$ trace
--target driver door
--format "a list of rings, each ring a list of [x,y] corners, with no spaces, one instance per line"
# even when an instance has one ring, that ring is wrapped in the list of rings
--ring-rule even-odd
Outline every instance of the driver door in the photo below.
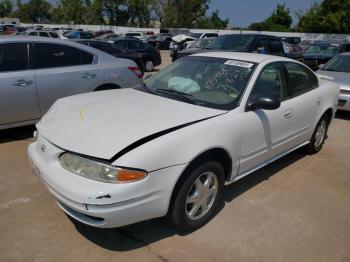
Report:
[[[275,110],[264,110],[260,109],[253,111],[249,111],[245,112],[244,119],[246,127],[243,137],[242,146],[242,151],[240,159],[240,173],[248,171],[254,168],[289,149],[292,143],[291,139],[293,132],[294,109],[289,100],[284,100],[287,96],[287,86],[282,65],[278,61],[267,65],[261,72],[249,97],[248,102],[256,96],[272,96],[281,100],[281,104],[279,108]]]

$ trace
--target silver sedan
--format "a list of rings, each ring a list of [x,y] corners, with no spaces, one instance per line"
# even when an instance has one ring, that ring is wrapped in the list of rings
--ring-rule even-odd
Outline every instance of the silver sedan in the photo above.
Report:
[[[350,53],[342,53],[334,58],[324,65],[320,67],[320,70],[316,73],[324,75],[331,77],[329,80],[336,82],[340,87],[340,95],[339,99],[338,108],[340,110],[350,111]]]
[[[116,58],[108,54],[93,48],[66,40],[34,37],[17,36],[19,37],[0,37],[0,129],[4,129],[24,125],[32,124],[38,121],[41,117],[58,98],[91,91],[131,87],[141,82],[142,74],[134,61]]]

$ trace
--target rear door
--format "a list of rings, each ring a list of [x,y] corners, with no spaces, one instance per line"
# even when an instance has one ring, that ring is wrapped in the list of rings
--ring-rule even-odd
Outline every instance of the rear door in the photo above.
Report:
[[[29,44],[25,43],[4,43],[0,45],[0,125],[30,120],[34,120],[40,118],[40,111],[37,98],[35,71],[29,69],[29,57],[28,48]]]
[[[59,98],[76,94],[92,91],[98,79],[100,70],[96,64],[93,64],[95,58],[93,54],[67,45],[48,43],[34,43],[32,47],[34,50],[34,60],[36,71],[36,76],[38,92],[38,96],[42,112],[43,115],[55,101]]]
[[[316,120],[316,116],[319,114],[323,104],[323,98],[319,94],[318,85],[318,81],[315,75],[311,71],[311,70],[302,65],[291,62],[284,62],[285,72],[288,90],[288,98],[293,107],[293,116],[294,120],[293,125],[293,136],[296,144],[307,141],[310,137],[313,131],[313,126]]]

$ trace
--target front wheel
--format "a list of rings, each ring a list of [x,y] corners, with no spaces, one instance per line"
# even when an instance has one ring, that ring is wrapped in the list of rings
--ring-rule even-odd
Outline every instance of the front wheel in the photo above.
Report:
[[[216,162],[207,162],[189,170],[185,174],[185,178],[182,182],[182,184],[176,194],[173,206],[171,212],[171,219],[176,228],[180,231],[185,232],[192,231],[206,224],[215,214],[215,212],[223,201],[224,171],[222,166]]]
[[[310,142],[306,147],[306,149],[307,153],[312,154],[318,153],[322,148],[325,140],[327,138],[327,134],[329,122],[328,118],[325,116],[323,116],[318,123],[311,138]]]

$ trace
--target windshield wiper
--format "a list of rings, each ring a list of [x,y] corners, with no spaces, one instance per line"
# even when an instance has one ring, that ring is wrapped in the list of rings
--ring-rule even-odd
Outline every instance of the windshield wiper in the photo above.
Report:
[[[174,90],[170,89],[160,88],[158,88],[154,91],[161,93],[165,93],[169,94],[174,95],[180,98],[184,101],[186,101],[192,104],[198,105],[197,104],[197,102],[190,98],[193,95],[179,91]]]

